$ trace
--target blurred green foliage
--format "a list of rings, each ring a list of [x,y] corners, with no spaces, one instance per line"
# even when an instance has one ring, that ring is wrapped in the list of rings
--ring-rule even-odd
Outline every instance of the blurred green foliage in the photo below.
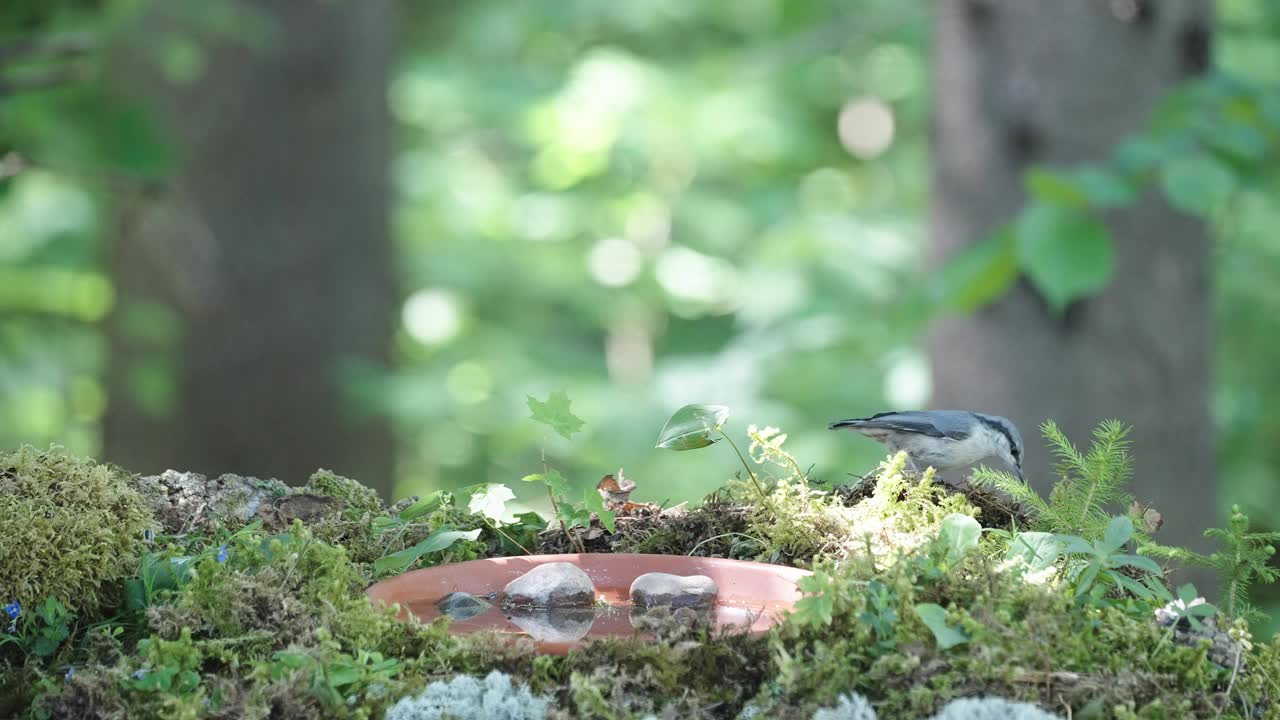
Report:
[[[1109,164],[1027,176],[1033,202],[1016,224],[936,276],[922,276],[928,163],[930,12],[926,3],[756,0],[604,2],[565,0],[519,3],[477,0],[466,3],[402,3],[396,74],[387,93],[399,136],[394,161],[396,242],[404,302],[392,377],[353,369],[348,379],[354,410],[390,413],[400,440],[399,494],[491,482],[513,485],[526,503],[543,503],[533,486],[511,482],[541,464],[540,447],[579,491],[622,466],[637,483],[636,500],[693,500],[721,484],[733,465],[715,452],[677,457],[652,448],[659,428],[674,409],[691,402],[726,403],[740,420],[789,429],[789,448],[818,480],[841,481],[874,465],[880,446],[824,431],[825,422],[854,412],[924,406],[930,390],[919,332],[932,311],[971,309],[997,297],[1021,270],[1061,303],[1110,282],[1110,240],[1083,210],[1128,203],[1137,185]],[[98,322],[116,303],[102,260],[110,188],[162,176],[174,157],[143,115],[113,94],[101,51],[126,34],[143,0],[9,0],[0,14],[0,157],[0,447],[55,441],[94,454],[105,404],[104,345]],[[1151,179],[1181,208],[1209,215],[1218,237],[1215,295],[1218,339],[1216,405],[1226,495],[1265,525],[1280,526],[1280,373],[1280,235],[1280,176],[1257,160],[1275,146],[1280,68],[1280,10],[1265,0],[1220,1],[1215,75],[1153,118],[1152,134],[1192,133],[1208,147],[1155,143]],[[525,399],[565,388],[585,426],[572,443],[528,421]],[[153,37],[154,59],[174,82],[199,82],[206,56],[192,36]],[[254,18],[227,1],[191,4],[198,27],[248,37],[266,37]],[[141,370],[134,392],[166,387],[166,367]],[[61,50],[13,60],[6,50],[33,42]],[[1083,237],[1093,252],[1062,254],[1062,239]],[[1240,95],[1253,102],[1249,123],[1231,109]],[[1223,89],[1217,106],[1186,102]]]

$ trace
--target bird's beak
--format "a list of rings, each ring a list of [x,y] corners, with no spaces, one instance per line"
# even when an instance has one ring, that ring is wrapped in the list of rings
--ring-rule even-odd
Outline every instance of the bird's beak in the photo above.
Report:
[[[1026,483],[1022,468],[1015,464],[1013,466],[1014,472],[1020,481]]]

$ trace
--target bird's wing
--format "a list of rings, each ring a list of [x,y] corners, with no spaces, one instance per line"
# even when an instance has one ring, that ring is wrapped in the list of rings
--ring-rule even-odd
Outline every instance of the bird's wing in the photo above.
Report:
[[[925,435],[930,437],[960,440],[967,438],[970,434],[961,428],[962,424],[957,417],[955,422],[948,422],[953,419],[948,415],[908,411],[906,412],[887,412],[879,413],[868,418],[857,418],[839,421],[828,426],[832,429],[844,427],[856,428],[885,429]]]

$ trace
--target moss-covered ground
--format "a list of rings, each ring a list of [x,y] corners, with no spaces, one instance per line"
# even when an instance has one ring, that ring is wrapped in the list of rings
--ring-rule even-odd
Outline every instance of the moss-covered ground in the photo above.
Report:
[[[1078,537],[1096,551],[1091,555],[1060,534],[1034,533],[1035,516],[986,491],[964,491],[904,471],[904,457],[892,458],[858,489],[814,489],[799,472],[760,478],[763,488],[734,482],[698,507],[673,510],[633,503],[618,509],[613,534],[594,523],[569,530],[526,516],[511,524],[471,512],[467,499],[441,495],[387,506],[356,481],[321,471],[300,489],[262,480],[180,475],[145,478],[57,452],[26,448],[0,455],[0,600],[12,621],[0,645],[0,718],[380,718],[391,704],[434,681],[498,670],[551,700],[552,718],[807,718],[851,691],[869,697],[882,718],[926,717],[952,698],[988,695],[1030,701],[1064,717],[1217,718],[1280,717],[1280,641],[1250,638],[1241,615],[1190,611],[1184,601],[1171,628],[1156,623],[1154,612],[1172,598],[1160,575],[1124,558],[1147,539],[1140,528],[1117,540],[1127,523],[1112,522],[1105,537]],[[816,570],[803,587],[809,594],[791,618],[764,636],[719,635],[675,620],[654,639],[598,640],[560,657],[534,655],[530,645],[489,636],[450,636],[443,621],[428,625],[397,620],[395,609],[371,607],[362,591],[380,576],[407,568],[524,552],[569,550],[581,543],[589,551],[714,555],[797,565]],[[480,531],[441,550],[422,551],[422,540],[446,530]]]

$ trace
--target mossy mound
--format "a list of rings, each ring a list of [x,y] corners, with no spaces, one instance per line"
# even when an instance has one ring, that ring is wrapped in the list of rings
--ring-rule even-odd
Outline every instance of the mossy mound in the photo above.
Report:
[[[117,600],[118,583],[137,569],[138,559],[145,545],[145,533],[157,524],[144,499],[128,485],[128,475],[105,465],[67,455],[56,448],[44,451],[26,447],[0,456],[0,600],[33,610],[47,598],[53,598],[69,609],[90,613]]]
[[[801,587],[809,593],[790,618],[763,636],[725,635],[678,615],[658,623],[655,637],[596,640],[559,657],[535,655],[530,642],[489,635],[451,636],[444,621],[424,626],[370,605],[363,592],[381,571],[519,552],[518,544],[535,545],[540,526],[530,521],[506,526],[501,533],[446,495],[386,507],[357,482],[322,472],[298,490],[251,483],[266,492],[252,514],[212,512],[183,532],[158,535],[148,548],[139,544],[100,586],[121,585],[121,601],[36,613],[33,598],[0,651],[0,716],[43,718],[378,718],[400,698],[435,698],[474,717],[487,717],[474,689],[492,684],[520,697],[537,697],[545,718],[696,718],[808,720],[820,712],[839,712],[856,692],[883,718],[928,718],[958,698],[989,696],[1033,703],[1050,712],[1102,718],[1279,718],[1280,642],[1254,643],[1242,626],[1233,626],[1229,638],[1239,663],[1216,664],[1193,632],[1157,626],[1149,602],[1117,592],[1075,593],[1057,566],[1034,568],[1009,555],[1009,542],[970,519],[988,514],[968,497],[904,471],[902,456],[881,466],[869,493],[821,492],[794,478],[777,478],[759,497],[733,486],[700,507],[676,512],[639,505],[620,515],[616,535],[583,529],[581,538],[602,548],[728,555],[808,566],[816,573]],[[23,468],[25,512],[56,515],[58,494],[48,478],[92,476],[133,501],[145,522],[152,516],[118,471],[60,455],[27,450],[4,456],[5,468]],[[476,538],[426,552],[423,540],[448,529],[480,531]],[[540,534],[544,545],[564,535],[554,528]],[[19,471],[6,469],[0,478],[15,483]]]

